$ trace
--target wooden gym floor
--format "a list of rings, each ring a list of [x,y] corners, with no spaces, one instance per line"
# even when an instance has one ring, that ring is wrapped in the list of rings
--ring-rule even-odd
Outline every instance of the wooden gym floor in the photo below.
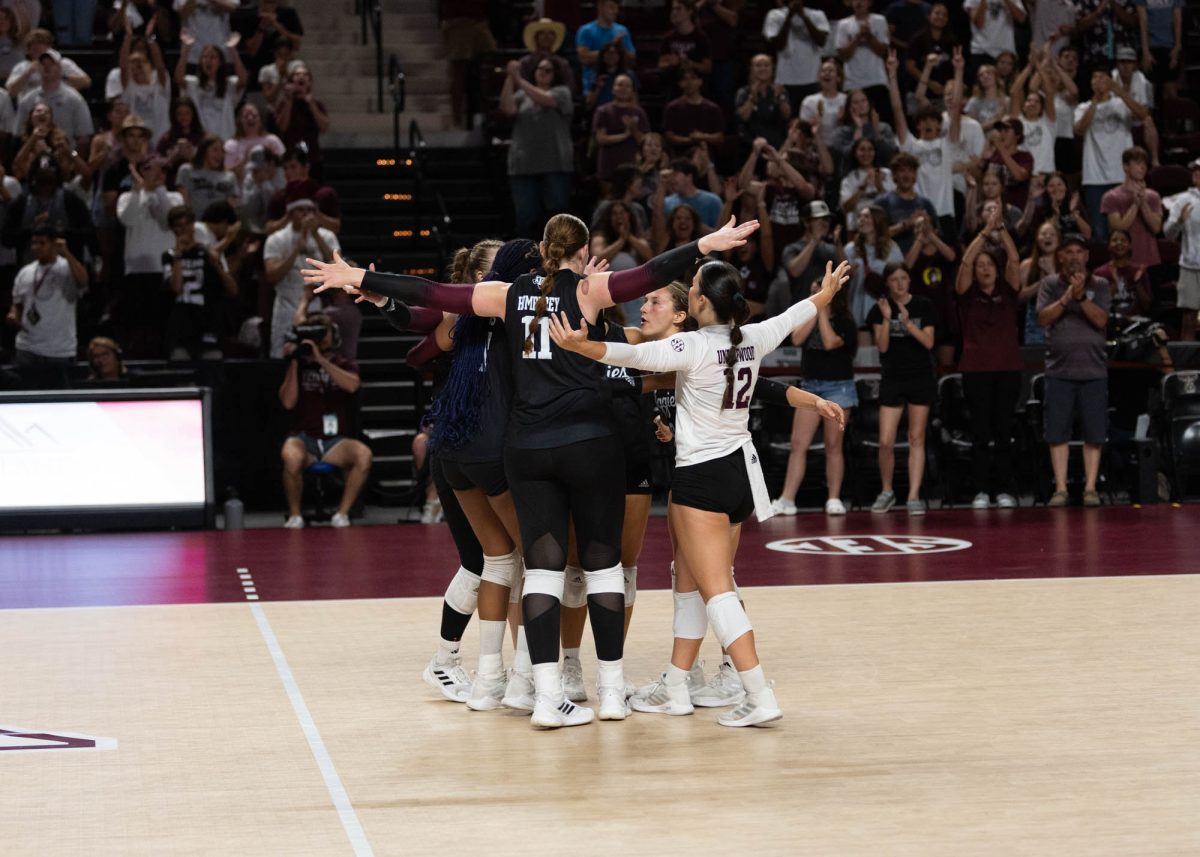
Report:
[[[786,718],[771,730],[723,730],[710,709],[682,719],[647,715],[552,733],[536,733],[516,714],[475,712],[438,699],[419,677],[436,635],[440,589],[457,564],[442,527],[400,526],[327,530],[10,538],[0,544],[0,850],[3,857],[70,855],[759,854],[862,855],[1194,855],[1200,852],[1200,641],[1194,509],[934,512],[922,520],[854,514],[839,522],[811,514],[747,527],[738,568],[768,675],[775,680]],[[640,683],[660,670],[669,647],[670,593],[640,591],[627,649],[627,675]],[[649,588],[665,583],[663,521],[654,519],[639,576]],[[463,644],[466,666],[474,663],[477,633],[473,623]],[[703,655],[713,670],[720,656],[710,639]],[[585,640],[585,674],[594,682],[594,659]]]

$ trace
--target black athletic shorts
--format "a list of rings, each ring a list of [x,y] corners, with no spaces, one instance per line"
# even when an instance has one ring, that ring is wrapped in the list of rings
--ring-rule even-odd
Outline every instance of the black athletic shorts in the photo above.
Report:
[[[450,460],[443,457],[442,464],[444,475],[451,488],[457,491],[464,491],[476,488],[481,490],[489,497],[496,497],[508,491],[508,484],[502,461],[498,460],[486,462],[462,462]]]
[[[754,502],[743,451],[740,449],[723,457],[687,466],[677,466],[674,471],[670,499],[671,503],[707,511],[726,514],[732,524],[738,524],[747,519],[754,510]]]
[[[653,493],[652,482],[651,455],[648,440],[649,435],[643,426],[625,426],[621,423],[621,439],[624,447],[625,475],[625,495],[647,495]]]
[[[907,404],[931,406],[937,398],[937,381],[933,374],[929,373],[895,376],[883,375],[880,385],[879,402],[881,406],[892,407],[901,407]]]

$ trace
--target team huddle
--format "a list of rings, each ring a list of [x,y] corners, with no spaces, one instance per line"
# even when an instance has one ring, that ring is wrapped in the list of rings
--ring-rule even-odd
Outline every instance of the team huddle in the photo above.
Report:
[[[759,379],[760,360],[827,304],[850,277],[847,263],[828,268],[818,291],[763,323],[743,324],[750,314],[737,269],[703,257],[741,246],[759,223],[730,223],[698,240],[666,252],[631,270],[612,272],[588,257],[589,231],[580,219],[561,213],[548,221],[542,241],[483,242],[456,258],[456,284],[356,269],[336,255],[330,264],[311,259],[304,278],[319,291],[340,288],[378,306],[394,326],[427,333],[409,360],[448,362],[431,414],[431,469],[462,564],[446,590],[438,651],[423,675],[445,697],[479,711],[506,708],[530,712],[533,727],[546,729],[626,718],[632,711],[684,715],[698,707],[734,707],[717,718],[724,727],[756,726],[778,720],[783,714],[756,654],[753,630],[734,583],[733,565],[741,523],[754,512],[761,521],[773,513],[748,425],[752,396],[814,411],[827,420],[845,421],[839,406],[802,390]],[[635,690],[625,680],[622,653],[636,594],[637,561],[649,517],[651,444],[672,442],[676,445],[667,517],[672,544],[673,644],[669,663],[656,682]],[[578,649],[585,622],[590,619],[598,662],[596,710],[575,704],[587,700]],[[462,669],[459,642],[474,612],[480,613],[480,656],[473,679]],[[707,683],[697,654],[710,625],[726,656],[716,676]],[[639,327],[621,327],[606,310],[644,296]],[[512,669],[505,671],[501,647],[511,613],[516,628]]]

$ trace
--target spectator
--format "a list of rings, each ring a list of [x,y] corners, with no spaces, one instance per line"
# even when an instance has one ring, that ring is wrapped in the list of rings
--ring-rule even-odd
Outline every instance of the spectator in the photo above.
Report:
[[[1139,39],[1143,71],[1150,75],[1157,91],[1169,98],[1176,97],[1179,77],[1182,69],[1183,37],[1183,0],[1134,0],[1138,22]]]
[[[820,282],[828,263],[836,263],[839,255],[837,247],[828,241],[831,231],[831,212],[823,201],[818,200],[809,204],[806,213],[806,231],[803,239],[784,246],[781,254],[782,268],[786,278],[777,278],[770,288],[765,314],[770,317],[782,314],[787,308],[810,296],[812,282]]]
[[[969,14],[971,35],[970,52],[977,67],[980,63],[993,63],[1005,52],[1015,52],[1015,24],[1025,23],[1027,14],[1021,0],[965,0],[962,8]]]
[[[776,67],[775,82],[786,89],[793,113],[798,111],[804,99],[818,90],[818,77],[822,51],[828,41],[832,28],[824,12],[819,9],[807,9],[803,0],[789,0],[766,13],[762,33],[776,53]]]
[[[40,103],[33,106],[26,120],[24,128],[17,130],[20,137],[20,146],[12,161],[12,170],[17,179],[25,181],[35,161],[43,156],[52,157],[65,144],[71,146],[64,131],[55,124],[52,110],[48,104]]]
[[[847,422],[858,403],[853,362],[857,346],[855,323],[847,301],[847,292],[843,288],[830,303],[820,308],[815,316],[791,333],[790,344],[803,347],[803,390],[838,404],[846,413]],[[843,427],[833,420],[824,420],[815,412],[795,409],[785,479],[781,494],[771,506],[776,514],[793,515],[797,512],[795,498],[804,480],[808,450],[820,423],[824,424],[825,473],[827,497],[824,506],[825,514],[832,516],[845,515],[846,509],[839,496],[845,471]],[[817,282],[812,288],[813,295],[821,289]]]
[[[26,58],[15,65],[8,75],[4,87],[12,98],[19,99],[28,92],[38,89],[42,83],[42,69],[40,60],[43,55],[53,50],[54,37],[48,30],[34,29],[29,32],[25,39]],[[70,58],[61,58],[61,66],[58,79],[77,90],[87,90],[92,84],[91,78]]]
[[[830,148],[842,171],[855,168],[856,164],[851,158],[852,149],[859,139],[867,138],[875,145],[877,162],[888,162],[896,152],[897,146],[893,130],[889,124],[880,120],[878,112],[872,107],[867,95],[861,90],[849,91],[841,122],[836,129]]]
[[[250,151],[241,192],[241,213],[251,234],[263,235],[268,233],[267,222],[269,215],[269,206],[274,196],[286,186],[286,178],[283,170],[279,168],[278,158],[274,152],[259,145]],[[286,201],[284,207],[286,212]]]
[[[65,47],[91,47],[94,35],[94,23],[96,7],[96,0],[54,0],[53,7],[58,43]]]
[[[1149,315],[1153,299],[1147,268],[1134,262],[1132,256],[1132,243],[1130,235],[1124,230],[1113,228],[1110,232],[1108,243],[1109,261],[1095,269],[1095,276],[1110,282],[1110,315],[1115,319],[1126,322]]]
[[[682,95],[666,105],[663,116],[663,134],[668,143],[678,152],[684,147],[702,143],[715,148],[721,146],[724,141],[725,118],[719,106],[701,95],[702,79],[694,67],[684,65],[679,71],[679,84]]]
[[[569,62],[558,53],[564,42],[566,29],[562,23],[548,18],[538,18],[528,23],[523,30],[523,42],[528,52],[520,61],[520,73],[526,81],[534,82],[537,65],[545,58],[555,65],[558,77],[573,93],[577,90],[574,73]],[[623,52],[618,52],[618,56],[623,59]]]
[[[1077,7],[1074,0],[1051,0],[1051,2],[1036,2],[1032,4],[1031,17],[1031,45],[1045,45],[1055,52],[1059,51],[1067,42],[1061,37],[1074,31],[1077,18]]]
[[[241,178],[244,176],[250,153],[257,145],[271,152],[278,158],[284,154],[285,148],[280,138],[265,131],[259,111],[253,104],[243,103],[236,115],[234,138],[224,141],[225,165]]]
[[[229,15],[239,7],[239,0],[174,0],[173,8],[179,15],[181,28],[189,32],[194,41],[183,44],[182,49],[187,56],[189,63],[199,63],[200,52],[208,45],[226,45],[232,33]]]
[[[988,136],[984,154],[987,170],[999,174],[1004,185],[1006,202],[1019,210],[1024,208],[1028,197],[1030,180],[1033,174],[1034,166],[1033,155],[1020,148],[1023,142],[1024,126],[1021,119],[1015,117],[997,121]]]
[[[1102,210],[1102,200],[1105,193],[1124,180],[1124,170],[1120,160],[1133,143],[1130,128],[1135,118],[1143,118],[1149,113],[1132,98],[1119,81],[1114,81],[1103,68],[1092,71],[1091,80],[1093,95],[1092,100],[1079,104],[1075,110],[1075,133],[1083,138],[1083,193],[1089,221],[1093,224],[1097,238],[1107,239],[1108,221]]]
[[[743,284],[743,292],[750,310],[750,319],[758,319],[764,317],[769,290],[774,277],[775,261],[775,242],[772,225],[767,213],[764,197],[765,186],[760,184],[758,191],[741,193],[737,201],[742,203],[744,212],[748,209],[751,213],[749,217],[738,216],[739,223],[752,218],[760,219],[760,228],[748,238],[745,244],[723,254],[726,261],[738,268]],[[724,212],[732,211],[735,201],[727,197],[726,207],[722,215],[722,222],[729,222]],[[726,179],[730,194],[736,193],[736,180]]]
[[[285,527],[295,529],[306,525],[301,513],[304,470],[317,461],[330,463],[343,471],[345,483],[339,506],[329,523],[336,528],[351,526],[349,514],[369,475],[372,458],[371,450],[361,441],[347,436],[352,429],[356,395],[361,385],[357,363],[336,353],[337,327],[326,315],[318,313],[308,317],[299,329],[305,333],[310,329],[324,328],[324,335],[315,341],[307,336],[298,343],[289,343],[287,371],[279,392],[280,403],[291,415],[291,428],[282,448],[283,482],[288,511]]]
[[[953,77],[951,59],[955,48],[961,47],[959,40],[950,24],[949,10],[945,2],[935,2],[929,8],[927,27],[915,34],[904,52],[904,69],[912,81],[922,79],[924,67],[929,66],[927,89],[933,94],[935,100],[944,97],[945,86]],[[897,0],[907,9],[917,5],[907,0]],[[937,59],[931,63],[927,60],[931,56]]]
[[[738,177],[738,186],[752,192],[755,187],[754,175],[760,157],[766,161],[766,178],[763,196],[778,246],[785,246],[801,239],[805,229],[802,212],[806,204],[816,196],[814,186],[799,172],[793,160],[799,161],[795,155],[788,157],[782,155],[763,138],[755,139],[753,148]]]
[[[940,322],[937,328],[935,342],[936,355],[940,364],[946,366],[952,364],[954,347],[958,333],[957,319],[952,292],[958,266],[956,248],[941,239],[934,222],[924,213],[918,212],[913,223],[914,242],[903,258],[904,266],[909,273],[909,290],[913,295],[923,297],[931,302]]]
[[[184,203],[195,213],[203,213],[212,202],[224,201],[235,207],[238,202],[239,186],[235,175],[224,167],[224,155],[222,143],[218,138],[209,136],[202,139],[191,162],[183,164],[178,171],[177,187],[183,198]]]
[[[153,139],[157,139],[170,128],[170,103],[171,99],[170,78],[161,51],[155,42],[148,42],[149,55],[131,49],[131,35],[127,32],[120,51],[120,67],[123,99],[129,104],[131,112],[141,117],[150,129]]]
[[[165,250],[162,257],[163,279],[173,299],[167,326],[167,352],[169,360],[220,360],[224,303],[226,298],[236,298],[238,284],[222,267],[214,250],[195,241],[195,217],[188,205],[172,208],[168,214],[168,224],[174,235],[174,246]]]
[[[143,39],[152,36],[168,41],[173,40],[174,36],[171,26],[171,16],[166,14],[159,15],[159,0],[114,0],[112,11],[107,20],[109,33],[114,41],[122,39],[127,30],[132,31],[138,39]]]
[[[135,115],[125,115],[116,134],[117,144],[111,151],[113,162],[104,170],[101,180],[101,190],[105,212],[115,217],[119,194],[132,186],[132,169],[150,153],[150,132],[141,118]],[[128,108],[113,113],[114,119]]]
[[[1074,78],[1079,68],[1079,51],[1074,45],[1066,44],[1058,53],[1057,57],[1051,56],[1031,84],[1031,90],[1046,85],[1041,82],[1042,75],[1053,77],[1055,117],[1055,165],[1057,170],[1066,173],[1079,173],[1081,163],[1079,149],[1074,134],[1074,110],[1078,103],[1079,90]]]
[[[117,298],[119,308],[114,309],[114,321],[121,330],[120,339],[128,343],[130,352],[140,357],[162,357],[162,343],[170,307],[162,288],[162,256],[175,242],[167,218],[172,208],[183,204],[182,196],[165,188],[165,160],[155,154],[137,166],[129,165],[133,188],[120,194],[117,203],[117,218],[125,228],[124,275]]]
[[[1157,128],[1149,111],[1154,105],[1154,93],[1153,86],[1143,73],[1137,70],[1137,54],[1129,48],[1122,48],[1117,51],[1117,64],[1111,75],[1130,93],[1132,99],[1147,109],[1147,116],[1142,120],[1135,120],[1134,127],[1135,140],[1139,133],[1150,155],[1151,167],[1159,166],[1159,157],[1160,143]]]
[[[867,315],[875,344],[880,353],[881,368],[878,460],[881,478],[881,491],[870,508],[873,513],[887,513],[896,504],[893,483],[895,461],[894,448],[899,424],[907,409],[908,441],[908,496],[906,506],[908,513],[915,516],[926,514],[920,496],[925,460],[925,438],[929,409],[937,394],[936,379],[930,354],[934,346],[937,319],[933,306],[927,299],[913,295],[909,289],[909,276],[902,266],[892,262],[884,269],[886,292]]]
[[[10,305],[13,284],[16,273],[17,255],[15,249],[0,243],[0,308]],[[5,174],[2,163],[0,165],[0,226],[6,221],[9,207],[20,198],[22,191],[21,183],[13,176]],[[9,337],[0,335],[0,350],[10,344]]]
[[[300,51],[304,30],[298,14],[295,9],[280,4],[278,0],[258,0],[256,14],[243,16],[243,24],[239,28],[250,71],[255,74],[272,63],[277,57],[276,46],[286,44],[290,52]],[[281,67],[281,74],[286,71]]]
[[[1083,499],[1084,506],[1098,506],[1100,502],[1096,487],[1102,447],[1107,435],[1107,369],[1105,347],[1105,332],[1110,308],[1110,284],[1091,275],[1087,271],[1088,249],[1083,237],[1073,233],[1064,237],[1059,253],[1060,273],[1045,278],[1040,284],[1037,304],[1039,321],[1047,331],[1044,407],[1045,439],[1049,445],[1055,490],[1048,503],[1049,507],[1062,507],[1068,503],[1067,486],[1068,444],[1077,417],[1083,425],[1085,483]]]
[[[903,253],[907,253],[913,244],[915,216],[923,211],[934,224],[938,222],[937,212],[930,201],[917,193],[915,187],[920,163],[912,154],[901,152],[892,158],[890,165],[895,188],[876,197],[875,203],[884,209],[888,216],[891,234]]]
[[[71,139],[77,148],[86,148],[89,138],[94,130],[90,111],[84,99],[75,89],[62,85],[62,75],[61,57],[56,50],[47,50],[38,60],[41,73],[41,84],[35,89],[27,90],[20,100],[12,129],[14,133],[23,126],[34,106],[39,103],[49,104],[57,123]]]
[[[287,147],[295,147],[302,144],[307,147],[310,168],[315,178],[320,179],[323,174],[323,157],[319,136],[329,130],[330,122],[326,105],[313,94],[313,78],[308,68],[302,65],[293,69],[275,106],[275,115],[281,139]]]
[[[757,54],[750,60],[750,82],[738,90],[735,100],[735,111],[744,150],[750,148],[754,140],[764,137],[772,146],[779,147],[785,139],[792,111],[787,94],[781,85],[773,82],[774,72],[774,61],[767,54]]]
[[[603,182],[607,182],[617,166],[634,160],[642,136],[650,130],[649,120],[644,110],[637,102],[632,80],[626,75],[618,75],[613,84],[613,100],[597,109],[593,117],[592,126],[598,151],[597,158],[597,177]]]
[[[628,29],[615,21],[621,9],[617,0],[599,0],[596,4],[596,19],[579,28],[575,39],[576,53],[582,69],[583,95],[588,95],[596,81],[598,59],[600,51],[608,44],[615,43],[621,47],[625,54],[627,61],[631,64],[636,60],[636,49]]]
[[[256,77],[259,87],[259,91],[248,96],[263,115],[273,115],[273,107],[280,94],[280,88],[292,71],[303,63],[295,57],[294,44],[288,39],[279,39],[274,42],[272,51],[273,61],[262,66],[258,71]]]
[[[686,204],[696,212],[702,224],[711,230],[717,227],[717,220],[722,208],[721,197],[710,191],[697,188],[695,182],[697,175],[696,165],[691,160],[684,158],[677,158],[672,161],[669,182],[671,193],[664,199],[664,214],[669,216],[674,209],[680,205]]]
[[[839,201],[846,219],[847,228],[852,231],[857,228],[856,214],[874,202],[877,197],[895,188],[891,172],[888,168],[877,166],[877,154],[874,142],[868,138],[860,138],[853,146],[851,153],[851,162],[855,167],[845,174],[841,183]]]
[[[886,121],[893,122],[889,98],[887,73],[884,62],[887,56],[890,38],[888,24],[883,15],[871,13],[871,0],[850,0],[852,15],[837,21],[834,45],[844,68],[844,87],[848,92],[859,89],[865,92],[875,110]]]
[[[1083,211],[1079,191],[1072,192],[1065,176],[1061,171],[1053,173],[1045,179],[1044,185],[1040,186],[1035,180],[1031,185],[1031,192],[1026,214],[1023,219],[1028,218],[1034,225],[1051,219],[1056,225],[1060,234],[1078,232],[1088,241],[1092,236],[1092,228]],[[1044,186],[1044,192],[1039,188]],[[1032,214],[1028,213],[1032,207]]]
[[[1101,200],[1100,212],[1106,216],[1109,229],[1127,232],[1132,245],[1133,264],[1148,268],[1159,264],[1161,259],[1156,238],[1163,226],[1162,201],[1160,195],[1145,184],[1149,165],[1149,156],[1144,148],[1133,146],[1122,153],[1123,183],[1105,193]]]
[[[519,236],[539,234],[548,216],[568,210],[574,163],[574,148],[570,130],[573,102],[570,90],[556,77],[555,66],[547,60],[540,63],[535,71],[535,80],[532,84],[521,77],[518,61],[514,60],[507,65],[507,76],[501,92],[500,105],[505,114],[515,118],[508,158],[509,181],[516,215],[516,229]],[[621,90],[627,102],[632,93],[632,85],[618,81],[616,88]]]
[[[654,254],[651,246],[642,233],[628,203],[618,200],[606,204],[601,217],[592,225],[590,254],[596,259],[608,262],[609,270],[618,271],[630,269],[649,260]]]
[[[0,7],[0,79],[7,80],[20,59],[20,48],[22,41],[19,24],[16,15],[10,7]]]
[[[1019,275],[1022,288],[1020,300],[1026,307],[1023,337],[1024,345],[1044,345],[1046,340],[1045,328],[1039,323],[1036,298],[1041,281],[1059,272],[1059,252],[1062,242],[1062,233],[1056,221],[1047,220],[1038,227],[1031,254],[1020,262]]]
[[[985,146],[985,135],[979,122],[965,112],[965,84],[951,80],[944,88],[945,111],[943,115],[943,127],[948,128],[951,115],[959,113],[960,137],[958,145],[951,147],[953,178],[956,217],[961,218],[965,210],[965,196],[968,190],[966,178],[970,175],[977,175],[982,169],[982,157]]]
[[[1180,339],[1192,342],[1196,337],[1197,313],[1200,309],[1200,157],[1189,162],[1193,186],[1175,198],[1164,233],[1169,240],[1181,240],[1181,250],[1177,288],[1177,306],[1182,310]]]
[[[630,64],[623,49],[616,43],[611,43],[601,49],[597,69],[597,74],[593,87],[586,97],[585,106],[592,115],[597,108],[611,102],[613,98],[613,87],[617,78],[623,75],[631,79],[635,92],[639,87],[639,81]]]
[[[1049,60],[1049,48],[1032,50],[1028,64],[1018,75],[1010,91],[1010,113],[1022,122],[1022,139],[1020,149],[1030,154],[1032,161],[1032,173],[1046,175],[1055,172],[1056,85],[1057,77],[1044,70]],[[1044,89],[1040,91],[1031,88],[1026,96],[1025,85],[1035,71],[1041,71],[1040,79]]]
[[[641,179],[641,192],[637,198],[644,206],[659,185],[660,174],[669,167],[670,160],[664,148],[662,136],[657,133],[652,132],[643,135],[635,162],[635,166]]]
[[[983,64],[976,70],[976,81],[971,96],[967,101],[964,111],[986,128],[990,128],[995,122],[1003,117],[1008,107],[1008,100],[1000,85],[995,66],[990,64]]]
[[[287,225],[268,236],[264,250],[265,284],[274,290],[269,357],[276,358],[285,357],[284,345],[292,325],[292,319],[304,295],[304,282],[300,272],[309,256],[327,262],[340,247],[335,234],[317,225],[315,201],[304,195],[305,188],[296,186],[288,197],[287,210],[290,217]]]
[[[908,52],[913,41],[917,36],[927,29],[931,13],[931,5],[923,0],[893,0],[886,6],[885,17],[888,22],[893,46],[901,57]]]
[[[980,230],[987,221],[984,211],[985,206],[994,205],[999,209],[1004,227],[1014,232],[1018,231],[1022,216],[1021,210],[1005,201],[1003,193],[1003,183],[999,172],[992,170],[983,173],[979,181],[968,176],[968,190],[961,234],[963,240],[967,241]]]
[[[27,261],[26,253],[36,228],[47,228],[68,242],[73,256],[83,259],[85,248],[92,244],[92,225],[88,207],[76,194],[68,192],[64,186],[61,168],[56,158],[46,155],[34,162],[28,181],[28,189],[8,205],[0,237],[1,242],[17,251],[19,265]]]
[[[882,274],[887,265],[904,260],[899,248],[890,236],[888,218],[883,209],[872,205],[861,205],[856,215],[852,238],[842,249],[846,259],[851,265],[851,278],[847,288],[849,306],[857,328],[865,328],[867,317],[876,300],[884,293]]]
[[[319,183],[312,179],[306,150],[302,146],[288,150],[282,161],[283,175],[287,183],[296,182],[302,183],[294,192],[303,189],[305,194],[316,203],[315,218],[319,227],[327,229],[335,234],[340,234],[342,222],[339,198],[334,188]],[[270,197],[266,230],[269,234],[285,226],[287,187],[283,186]],[[339,329],[345,333],[346,325],[340,324]]]
[[[89,367],[88,382],[111,383],[125,382],[128,378],[128,371],[123,358],[122,350],[115,340],[105,336],[97,336],[92,338],[87,347],[87,356]]]
[[[680,71],[686,66],[696,70],[703,80],[712,70],[711,44],[703,31],[697,26],[695,0],[673,0],[670,4],[670,18],[671,28],[663,37],[657,62],[661,89],[670,93],[678,84]]]
[[[195,102],[186,95],[175,98],[171,106],[171,122],[167,132],[159,138],[155,147],[156,153],[166,158],[172,174],[182,164],[191,160],[195,155],[195,147],[205,137]]]
[[[842,120],[847,98],[846,94],[841,91],[842,83],[841,67],[835,59],[829,58],[821,62],[818,74],[818,91],[804,97],[799,107],[799,120],[810,126],[820,126],[822,138],[826,145],[833,145],[839,124]]]
[[[234,110],[246,90],[248,74],[235,45],[221,46],[209,44],[201,50],[196,75],[186,74],[186,52],[181,52],[175,71],[175,81],[180,90],[197,106],[200,124],[204,132],[224,140],[232,138],[235,131]],[[192,37],[186,33],[180,37],[185,47],[192,43]],[[226,62],[222,53],[223,47],[227,47],[232,66]]]
[[[746,0],[697,0],[698,24],[709,39],[712,51],[713,70],[709,76],[709,89],[714,99],[727,115],[732,115],[739,71],[739,67],[736,61],[739,22],[741,10]]]
[[[19,372],[33,383],[65,387],[69,370],[76,356],[76,310],[80,296],[89,288],[87,270],[71,253],[65,240],[56,237],[50,228],[42,226],[32,230],[29,246],[33,259],[17,273],[13,293],[13,300],[5,319],[8,325],[20,328],[16,338],[15,364]]]
[[[1078,36],[1081,47],[1080,62],[1084,69],[1111,68],[1116,50],[1122,47],[1138,49],[1138,16],[1133,0],[1074,0],[1077,11],[1077,17],[1073,35]]]
[[[707,232],[698,213],[688,204],[678,205],[668,216],[664,212],[661,203],[662,190],[658,190],[655,197],[659,204],[652,203],[652,235],[655,255],[697,240]]]

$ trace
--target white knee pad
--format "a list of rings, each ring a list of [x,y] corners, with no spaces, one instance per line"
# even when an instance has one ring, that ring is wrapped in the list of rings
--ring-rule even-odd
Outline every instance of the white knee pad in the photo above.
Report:
[[[742,636],[752,630],[752,626],[735,592],[724,592],[710,599],[706,606],[707,615],[716,636],[722,647],[726,649]]]
[[[633,606],[636,600],[638,567],[635,565],[630,566],[622,566],[625,590],[625,605],[627,608]]]
[[[455,611],[464,615],[471,615],[476,611],[480,581],[480,577],[460,566],[456,574],[452,579],[445,593],[444,600]]]
[[[673,635],[676,639],[701,640],[706,636],[708,625],[708,615],[702,597],[698,591],[684,593],[675,593],[673,597],[674,604]]]
[[[563,597],[565,578],[564,572],[560,571],[527,568],[524,573],[524,595],[544,594],[552,596],[561,602]]]
[[[522,569],[521,557],[518,551],[514,550],[510,554],[499,556],[484,556],[484,561],[481,579],[506,588],[511,588],[518,583],[521,577]]]
[[[614,594],[625,594],[625,578],[621,565],[616,565],[611,568],[584,572],[587,595]]]
[[[580,608],[586,606],[586,586],[584,572],[581,567],[569,565],[566,568],[566,581],[562,603],[565,608]]]

